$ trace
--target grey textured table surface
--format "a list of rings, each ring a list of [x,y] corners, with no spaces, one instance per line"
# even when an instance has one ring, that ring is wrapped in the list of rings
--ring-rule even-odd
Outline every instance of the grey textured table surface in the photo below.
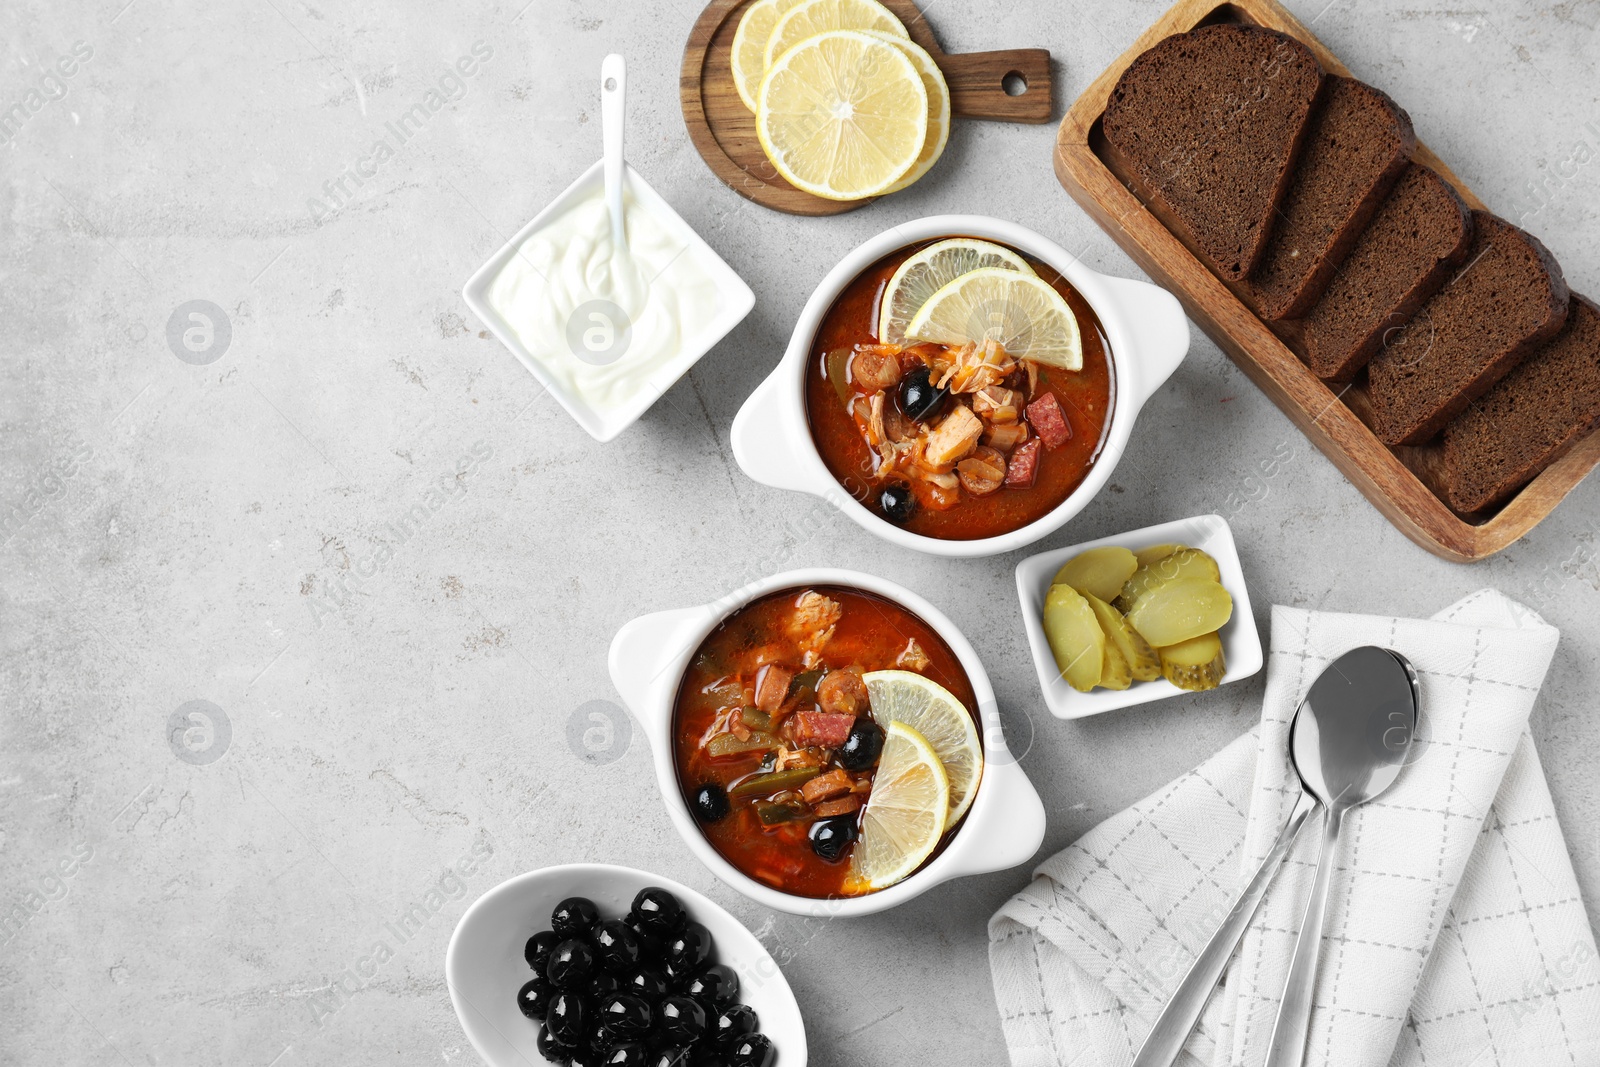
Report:
[[[954,563],[890,549],[836,513],[802,525],[808,502],[745,479],[727,447],[733,413],[774,363],[808,291],[845,250],[894,222],[951,210],[995,213],[1043,231],[1111,274],[1139,273],[1058,186],[1049,166],[1055,127],[960,122],[938,169],[912,190],[830,221],[789,218],[749,204],[716,182],[689,145],[677,103],[678,60],[698,4],[522,0],[490,5],[97,2],[12,1],[1,8],[0,119],[3,361],[0,739],[0,1061],[9,1063],[350,1064],[473,1062],[441,979],[444,945],[469,900],[509,875],[548,864],[591,859],[641,866],[703,888],[763,936],[802,999],[817,1064],[1003,1063],[987,963],[985,922],[1028,868],[948,885],[880,918],[831,924],[771,915],[712,880],[668,826],[637,730],[630,743],[604,664],[610,635],[635,613],[711,600],[742,575],[824,563],[870,570],[927,594],[964,628],[992,673],[1008,731],[1048,806],[1047,855],[1245,730],[1256,718],[1263,679],[1070,724],[1045,714],[1021,636],[1009,557]],[[1600,480],[1591,479],[1526,540],[1477,567],[1440,562],[1400,536],[1198,332],[1189,359],[1149,405],[1113,485],[1041,549],[1211,510],[1231,517],[1262,627],[1272,603],[1424,615],[1485,584],[1526,598],[1565,632],[1532,724],[1590,910],[1600,901],[1597,683]],[[610,50],[630,60],[630,159],[756,290],[757,309],[631,430],[609,446],[594,444],[471,317],[458,293],[468,274],[599,153],[597,67]],[[1600,2],[1527,0],[1450,9],[1368,0],[1299,0],[1292,8],[1356,71],[1408,106],[1421,136],[1494,207],[1541,235],[1577,290],[1600,291]],[[1045,45],[1056,57],[1058,113],[1166,4],[935,0],[930,17],[950,51]],[[446,878],[432,923],[368,979],[346,976],[383,925],[475,847],[493,854],[462,884]],[[180,361],[167,335],[195,299],[217,305],[230,334],[190,338],[213,362]],[[587,762],[567,737],[594,710],[617,718],[609,762]],[[408,141],[374,163],[374,142],[432,91],[449,98]],[[170,717],[199,699],[229,728],[169,742]],[[455,489],[403,543],[390,528],[439,484]],[[472,78],[445,77],[477,48]]]

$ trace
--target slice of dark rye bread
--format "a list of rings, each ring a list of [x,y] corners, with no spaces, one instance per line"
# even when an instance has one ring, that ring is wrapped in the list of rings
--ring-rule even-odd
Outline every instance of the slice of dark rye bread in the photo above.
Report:
[[[1501,503],[1600,425],[1600,308],[1587,298],[1573,293],[1566,324],[1553,340],[1521,364],[1445,428],[1443,455],[1444,483],[1450,506],[1461,513],[1477,512]]]
[[[1417,142],[1409,115],[1383,91],[1349,78],[1329,75],[1323,92],[1324,102],[1313,120],[1260,268],[1242,284],[1247,301],[1264,319],[1279,320],[1299,317],[1311,308],[1409,163]]]
[[[1432,170],[1417,163],[1408,167],[1306,318],[1301,321],[1301,354],[1314,374],[1338,384],[1351,380],[1381,347],[1387,334],[1406,323],[1420,306],[1440,288],[1466,255],[1472,232],[1470,211],[1452,186]]]
[[[1486,211],[1473,211],[1474,234],[1466,263],[1369,362],[1369,393],[1375,434],[1388,445],[1416,445],[1426,441],[1507,373],[1559,332],[1568,314],[1569,292],[1558,263],[1537,238]]]
[[[1108,146],[1134,190],[1165,225],[1183,239],[1220,275],[1237,280],[1248,276],[1259,263],[1292,174],[1324,78],[1320,63],[1305,45],[1284,34],[1254,26],[1218,24],[1165,38],[1133,61],[1111,93],[1101,124]]]

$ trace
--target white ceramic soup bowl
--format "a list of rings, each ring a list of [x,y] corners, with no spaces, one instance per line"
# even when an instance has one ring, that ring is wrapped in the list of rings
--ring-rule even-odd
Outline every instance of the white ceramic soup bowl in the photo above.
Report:
[[[753,583],[708,604],[642,616],[626,624],[614,638],[609,651],[610,676],[650,742],[658,783],[668,814],[689,848],[713,873],[742,894],[767,907],[792,914],[826,917],[864,916],[896,906],[950,879],[1013,867],[1029,859],[1042,844],[1046,817],[1040,798],[1006,744],[994,692],[974,649],[946,616],[921,597],[892,582],[858,572],[827,568],[787,571]],[[676,698],[687,664],[704,639],[725,619],[750,602],[775,591],[832,585],[875,593],[912,612],[935,630],[955,654],[976,695],[986,765],[974,801],[942,852],[916,873],[884,890],[851,898],[819,899],[785,893],[743,874],[714,849],[693,817],[678,782],[673,737]]]
[[[1181,363],[1191,343],[1188,322],[1175,296],[1145,282],[1106,276],[1092,270],[1060,245],[1020,225],[984,216],[948,215],[930,217],[894,226],[857,247],[824,277],[802,310],[780,365],[753,392],[736,416],[731,433],[733,451],[740,466],[754,480],[773,487],[813,494],[828,501],[869,531],[893,543],[937,555],[953,557],[987,556],[1022,548],[1055,531],[1081,511],[1108,481],[1128,444],[1139,410]],[[1031,524],[998,536],[972,540],[948,540],[911,533],[865,507],[840,485],[818,453],[806,416],[804,383],[815,336],[824,318],[843,290],[873,263],[899,249],[950,236],[976,237],[1004,244],[1039,259],[1061,273],[1096,312],[1109,345],[1113,374],[1113,405],[1108,434],[1099,457],[1081,483],[1055,508]]]
[[[493,1067],[526,1067],[545,1063],[535,1044],[539,1025],[521,1015],[516,994],[531,975],[523,957],[523,945],[532,934],[549,928],[551,912],[558,902],[574,895],[592,899],[606,919],[625,916],[635,895],[646,886],[662,886],[676,895],[692,919],[706,926],[715,940],[716,959],[739,974],[740,1000],[757,1011],[761,1032],[771,1038],[777,1054],[774,1067],[806,1067],[807,1049],[804,1023],[794,995],[775,961],[757,938],[724,909],[701,894],[674,881],[636,869],[602,864],[572,864],[545,868],[513,877],[485,893],[465,911],[453,934],[446,953],[445,972],[452,1003],[466,1035],[485,1062]]]

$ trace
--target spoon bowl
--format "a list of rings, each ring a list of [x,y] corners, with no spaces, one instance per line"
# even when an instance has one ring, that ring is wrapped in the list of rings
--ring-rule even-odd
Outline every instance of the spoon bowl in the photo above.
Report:
[[[1408,751],[1417,718],[1419,689],[1409,663],[1387,649],[1364,645],[1337,658],[1315,681],[1294,721],[1291,737],[1291,758],[1303,784],[1324,806],[1349,808],[1364,803],[1386,791],[1398,776]]]

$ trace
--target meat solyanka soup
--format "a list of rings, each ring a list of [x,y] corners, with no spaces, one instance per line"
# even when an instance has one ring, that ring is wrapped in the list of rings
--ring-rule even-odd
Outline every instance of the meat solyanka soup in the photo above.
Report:
[[[814,337],[804,385],[808,420],[820,456],[839,483],[869,510],[919,535],[952,540],[981,539],[1014,531],[1047,515],[1080,484],[1100,454],[1109,426],[1114,387],[1111,356],[1097,317],[1082,296],[1053,268],[1004,246],[969,238],[953,238],[900,250],[869,267],[840,294]]]
[[[755,600],[726,618],[698,647],[683,677],[674,713],[673,744],[680,787],[703,832],[718,853],[743,874],[783,892],[815,898],[854,896],[891,885],[923,866],[957,827],[981,780],[983,755],[975,724],[973,688],[953,651],[927,623],[895,603],[862,590],[821,586],[780,591]]]

